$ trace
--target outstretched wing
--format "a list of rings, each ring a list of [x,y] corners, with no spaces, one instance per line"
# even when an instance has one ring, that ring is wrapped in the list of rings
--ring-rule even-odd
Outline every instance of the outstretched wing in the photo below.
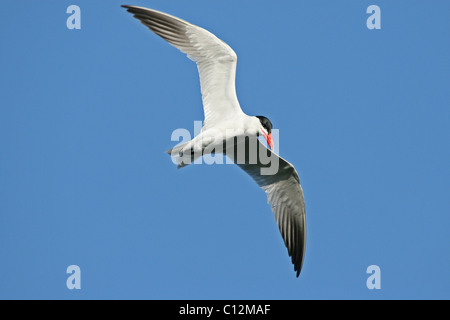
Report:
[[[258,145],[257,149],[258,155],[257,157],[249,155],[249,148],[246,144],[246,151],[245,160],[239,161],[237,157],[233,159],[235,163],[255,180],[256,182],[266,193],[277,223],[284,241],[298,277],[302,267],[305,249],[306,239],[306,229],[305,206],[304,198],[298,175],[295,169],[291,164],[268,149],[258,140],[256,140]],[[262,162],[261,155],[265,155],[267,161]],[[270,172],[270,167],[277,169],[276,172]]]
[[[197,63],[200,79],[205,118],[205,127],[212,126],[216,123],[222,120],[242,112],[236,95],[235,84],[237,56],[233,50],[224,42],[208,31],[183,20],[165,13],[154,10],[141,7],[124,5],[124,7],[152,31],[186,54],[191,59]]]

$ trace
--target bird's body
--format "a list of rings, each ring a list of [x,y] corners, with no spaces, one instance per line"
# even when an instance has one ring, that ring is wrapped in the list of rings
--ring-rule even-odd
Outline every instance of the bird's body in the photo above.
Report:
[[[306,231],[305,210],[303,193],[297,172],[292,165],[265,147],[256,137],[263,135],[269,146],[273,149],[272,124],[267,118],[260,116],[249,116],[243,112],[237,98],[235,86],[237,55],[228,45],[208,31],[176,17],[155,10],[133,6],[123,6],[152,31],[186,54],[189,58],[197,63],[200,79],[205,119],[201,133],[190,141],[177,146],[168,151],[176,161],[180,168],[188,165],[205,154],[222,152],[228,156],[242,169],[249,174],[266,193],[282,235],[298,276],[302,267],[305,249]],[[276,171],[272,170],[271,164],[263,160],[265,156],[276,162]]]
[[[259,128],[261,125],[259,121],[256,117],[252,117],[242,113],[241,115],[237,115],[230,118],[219,121],[213,126],[208,127],[204,126],[199,134],[190,141],[183,143],[168,151],[169,154],[174,158],[174,162],[178,164],[180,168],[193,163],[199,157],[212,153],[220,153],[227,154],[227,147],[232,149],[235,143],[245,143],[245,138],[250,136],[257,137]]]

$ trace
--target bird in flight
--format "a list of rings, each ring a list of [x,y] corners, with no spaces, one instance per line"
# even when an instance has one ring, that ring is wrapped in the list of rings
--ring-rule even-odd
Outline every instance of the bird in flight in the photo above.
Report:
[[[200,80],[205,120],[200,134],[190,141],[183,143],[168,151],[180,168],[188,165],[197,158],[210,153],[221,152],[230,158],[253,179],[266,193],[280,231],[298,277],[302,268],[305,250],[306,228],[304,197],[297,172],[291,164],[264,146],[256,137],[263,136],[269,147],[273,150],[272,123],[264,116],[249,116],[242,111],[236,95],[235,83],[237,55],[227,44],[208,31],[181,19],[159,11],[136,6],[122,5],[153,32],[184,53],[197,64]],[[276,170],[270,170],[274,162]]]

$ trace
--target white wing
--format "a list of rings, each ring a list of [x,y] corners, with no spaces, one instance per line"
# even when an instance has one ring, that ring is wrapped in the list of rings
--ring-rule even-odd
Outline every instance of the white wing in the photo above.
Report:
[[[304,198],[298,175],[295,169],[291,164],[268,149],[257,139],[258,147],[258,156],[265,151],[272,162],[265,164],[261,163],[260,156],[249,158],[249,149],[246,145],[246,156],[237,162],[237,158],[232,158],[237,165],[253,178],[256,182],[266,193],[277,223],[284,241],[298,277],[302,267],[305,249],[306,239],[306,229],[305,206]],[[261,175],[261,169],[268,168],[273,165],[273,161],[278,161],[278,171],[273,175]],[[249,159],[255,159],[251,163]],[[234,154],[237,154],[237,148]],[[238,164],[240,162],[245,164]]]
[[[240,107],[236,94],[235,87],[235,83],[237,56],[233,50],[224,42],[208,31],[176,17],[154,10],[141,7],[131,6],[121,6],[124,7],[152,31],[186,54],[191,59],[197,63],[200,77],[201,87],[205,118],[205,126],[211,126],[220,121],[233,116],[237,113],[243,113]]]

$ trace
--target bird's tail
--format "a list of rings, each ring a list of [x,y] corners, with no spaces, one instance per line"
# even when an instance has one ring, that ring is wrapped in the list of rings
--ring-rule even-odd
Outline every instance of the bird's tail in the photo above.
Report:
[[[171,156],[173,162],[177,165],[178,169],[185,167],[191,164],[198,158],[202,156],[202,152],[195,152],[193,147],[191,141],[188,141],[188,142],[180,144],[171,149],[165,152]]]

